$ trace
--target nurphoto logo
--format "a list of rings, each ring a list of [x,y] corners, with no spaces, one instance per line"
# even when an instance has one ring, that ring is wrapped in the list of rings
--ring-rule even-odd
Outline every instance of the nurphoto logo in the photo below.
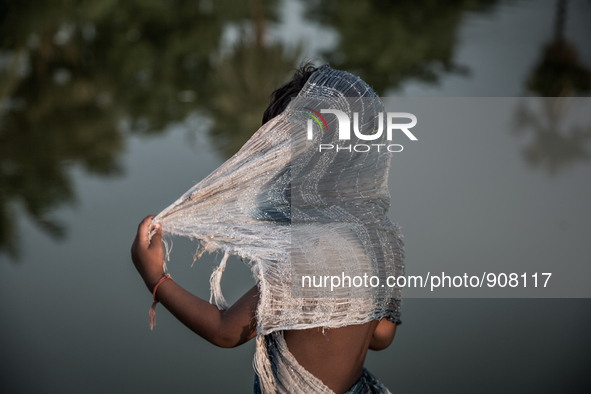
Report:
[[[382,138],[385,128],[386,132],[386,139],[392,142],[394,132],[398,130],[403,132],[410,140],[416,141],[417,139],[410,129],[417,125],[417,119],[415,115],[405,112],[386,112],[386,125],[384,128],[384,113],[379,111],[378,118],[378,130],[373,134],[364,134],[359,131],[359,116],[358,112],[353,112],[353,131],[356,138],[363,141],[374,141]],[[332,114],[336,116],[338,123],[338,132],[339,140],[351,140],[351,121],[348,115],[344,111],[333,109],[321,109],[319,112],[311,108],[304,108],[311,111],[307,124],[307,140],[313,140],[313,127],[315,121],[321,130],[324,128],[328,131],[328,126],[326,121],[322,114]],[[359,152],[367,152],[375,148],[379,152],[381,148],[391,152],[401,152],[403,148],[402,144],[368,143],[362,143],[345,146],[341,146],[333,144],[323,143],[319,145],[319,151],[336,149],[337,152],[343,150]],[[402,118],[411,120],[405,123],[395,123],[394,119],[403,119]]]

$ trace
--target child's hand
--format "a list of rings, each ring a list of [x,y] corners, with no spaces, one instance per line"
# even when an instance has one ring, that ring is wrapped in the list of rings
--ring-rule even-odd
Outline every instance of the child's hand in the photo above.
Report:
[[[156,232],[150,241],[149,239],[150,225],[154,215],[149,215],[139,225],[137,234],[131,248],[131,255],[133,263],[150,291],[151,292],[158,281],[164,274],[163,264],[164,258],[164,253],[161,241],[161,227],[159,223],[155,225]]]

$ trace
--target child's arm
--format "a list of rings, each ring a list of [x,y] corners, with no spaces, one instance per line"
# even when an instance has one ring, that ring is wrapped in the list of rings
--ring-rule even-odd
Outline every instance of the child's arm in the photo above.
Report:
[[[208,302],[193,295],[171,280],[166,280],[159,285],[156,296],[159,302],[165,307],[180,321],[191,330],[216,346],[227,348],[238,346],[248,341],[256,336],[256,309],[259,298],[258,289],[256,285],[252,288],[227,310],[223,311]],[[164,275],[163,266],[163,251],[161,241],[161,228],[156,224],[157,233],[152,237],[151,243],[148,239],[149,229],[153,216],[148,216],[139,225],[137,234],[131,249],[132,259],[136,268],[144,280],[151,293],[158,280]]]

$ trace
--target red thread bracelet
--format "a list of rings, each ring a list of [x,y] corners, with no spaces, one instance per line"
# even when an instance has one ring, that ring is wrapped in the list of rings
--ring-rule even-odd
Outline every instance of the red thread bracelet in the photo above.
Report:
[[[158,302],[159,302],[156,297],[156,293],[158,288],[164,281],[169,280],[173,280],[171,276],[167,273],[158,281],[154,287],[153,292],[153,302],[149,312],[150,318],[150,329],[152,330],[153,328],[156,324],[156,319],[155,308]]]

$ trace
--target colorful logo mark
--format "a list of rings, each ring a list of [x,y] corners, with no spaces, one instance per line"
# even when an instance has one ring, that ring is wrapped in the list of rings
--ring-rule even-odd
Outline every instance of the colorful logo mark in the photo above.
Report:
[[[304,108],[313,112],[315,114],[308,114],[314,118],[319,126],[320,129],[322,129],[322,125],[320,122],[320,120],[321,119],[327,131],[328,131],[328,127],[326,122],[323,116],[318,112],[308,107],[304,107]],[[308,131],[309,136],[311,136],[311,130]],[[321,118],[319,120],[318,117]],[[313,115],[316,114],[317,116]]]

